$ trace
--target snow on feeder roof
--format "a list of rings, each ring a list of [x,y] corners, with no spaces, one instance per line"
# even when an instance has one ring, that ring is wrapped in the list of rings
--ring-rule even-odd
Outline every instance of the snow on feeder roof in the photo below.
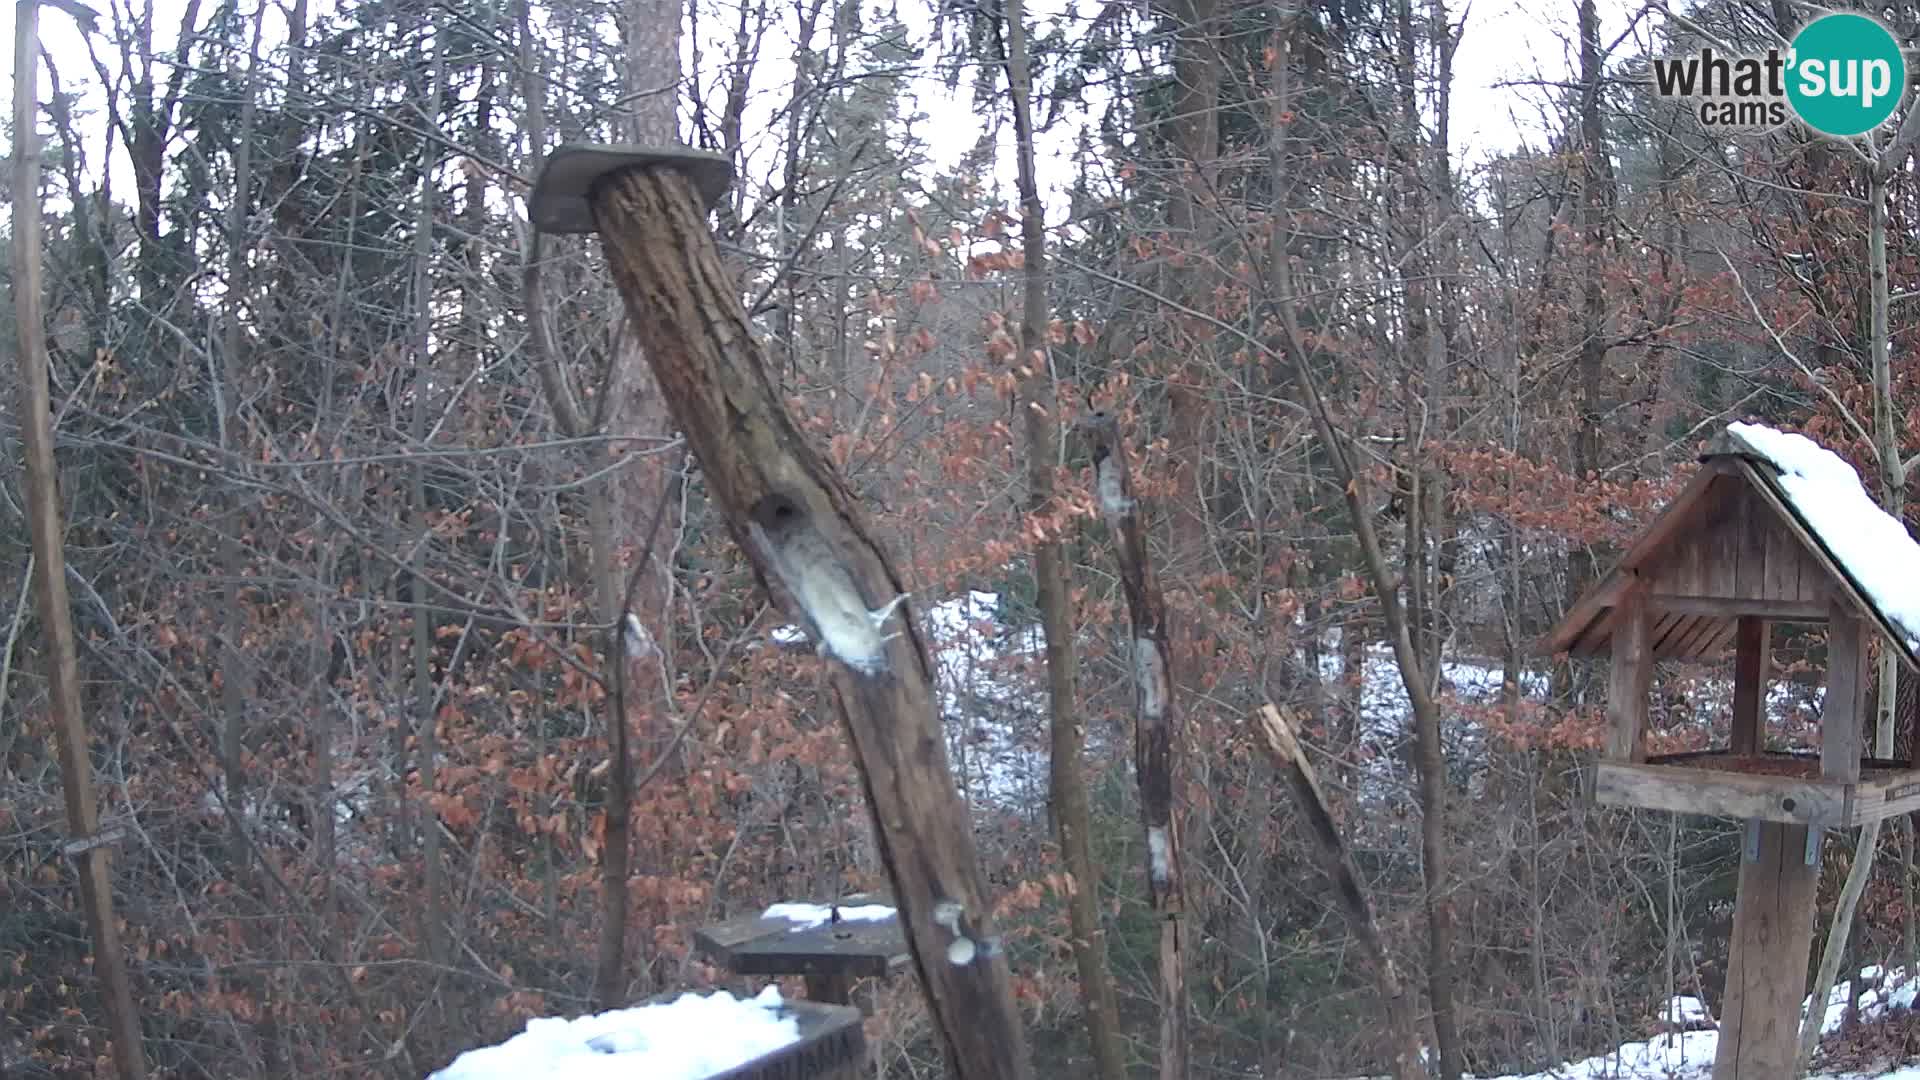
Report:
[[[1830,599],[1842,601],[1878,630],[1911,669],[1920,670],[1920,548],[1901,523],[1880,509],[1863,489],[1858,474],[1839,457],[1804,436],[1736,422],[1701,454],[1702,469],[1630,546],[1614,569],[1574,605],[1543,642],[1546,652],[1591,655],[1605,652],[1615,629],[1620,600],[1630,588],[1644,587],[1659,618],[1651,633],[1656,658],[1704,659],[1720,655],[1731,641],[1740,615],[1754,615],[1786,621],[1825,622]]]
[[[1772,480],[1793,512],[1860,592],[1861,597],[1913,659],[1920,650],[1920,548],[1902,523],[1884,511],[1866,492],[1855,470],[1842,459],[1805,436],[1737,422],[1728,426],[1727,436],[1779,470]]]

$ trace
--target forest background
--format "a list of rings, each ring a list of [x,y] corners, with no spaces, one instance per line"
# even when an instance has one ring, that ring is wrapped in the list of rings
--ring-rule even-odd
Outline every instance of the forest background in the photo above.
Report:
[[[768,609],[666,418],[593,240],[534,236],[524,202],[541,154],[560,141],[683,141],[731,157],[740,176],[713,222],[784,395],[875,515],[935,638],[949,751],[1000,906],[1019,998],[1045,1075],[1105,1075],[1155,1064],[1159,978],[1132,761],[1132,634],[1077,422],[1095,409],[1118,415],[1171,614],[1194,1075],[1351,1076],[1385,1060],[1375,988],[1250,717],[1267,701],[1297,714],[1393,957],[1410,981],[1442,1076],[1536,1068],[1644,1036],[1677,993],[1718,1001],[1739,851],[1732,824],[1596,809],[1584,793],[1603,718],[1604,669],[1540,654],[1534,643],[1680,483],[1718,424],[1748,417],[1811,434],[1850,459],[1881,503],[1902,514],[1920,432],[1912,295],[1920,295],[1920,197],[1910,139],[1882,133],[1877,157],[1785,130],[1713,132],[1647,86],[1646,60],[1714,40],[1757,52],[1806,17],[1789,3],[1598,9],[1596,0],[1472,15],[1441,0],[1155,0],[1050,7],[921,0],[288,0],[115,1],[84,34],[49,9],[41,95],[44,282],[65,541],[102,819],[121,831],[111,877],[149,1060],[167,1076],[420,1075],[542,1013],[575,1013],[720,979],[689,950],[694,927],[773,903],[883,886],[851,757],[813,654]],[[104,1072],[105,1036],[66,840],[13,414],[0,439],[0,1072],[30,1076]],[[1894,829],[1859,902],[1847,959],[1915,965],[1910,830]],[[1726,737],[1727,670],[1666,664],[1656,680],[1653,742],[1677,751]],[[1789,633],[1772,703],[1779,747],[1818,741],[1821,636]],[[900,1076],[939,1068],[911,979],[880,988],[871,1036]],[[625,716],[612,716],[606,626],[628,600],[661,650],[630,667]],[[1039,154],[1045,263],[1024,247],[1015,155]],[[1855,853],[1847,837],[1826,847],[1823,929]],[[1019,342],[1023,302],[1044,289],[1042,365]],[[1089,1039],[1083,994],[1109,979],[1112,1018]],[[1296,365],[1322,389],[1335,439],[1317,433]],[[1911,42],[1920,8],[1878,11]],[[1060,822],[1083,822],[1084,853],[1058,844]],[[1540,64],[1510,64],[1521,22]]]

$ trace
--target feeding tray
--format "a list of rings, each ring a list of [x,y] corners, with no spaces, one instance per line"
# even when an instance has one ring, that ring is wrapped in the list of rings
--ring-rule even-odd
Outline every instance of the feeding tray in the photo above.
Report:
[[[866,1050],[861,1012],[851,1007],[807,1001],[786,1001],[781,1012],[797,1021],[800,1036],[797,1041],[746,1063],[713,1075],[706,1080],[822,1080],[826,1078],[855,1076],[866,1068]]]
[[[736,974],[832,976],[851,978],[889,976],[910,962],[908,945],[897,914],[889,919],[829,921],[808,927],[780,917],[746,916],[697,930],[694,936],[697,952]],[[844,908],[885,901],[864,895],[845,897],[838,905]]]
[[[654,147],[630,145],[562,144],[545,158],[528,199],[529,218],[536,227],[547,233],[590,233],[599,230],[591,203],[594,186],[610,174],[629,167],[669,166],[686,173],[707,210],[713,208],[734,180],[732,164],[727,157],[683,147]]]
[[[1595,798],[1601,804],[1832,828],[1856,826],[1920,810],[1920,773],[1905,762],[1874,758],[1862,758],[1858,781],[1822,778],[1819,756],[1772,753],[1754,755],[1709,751],[1655,756],[1642,763],[1603,761],[1596,767]]]

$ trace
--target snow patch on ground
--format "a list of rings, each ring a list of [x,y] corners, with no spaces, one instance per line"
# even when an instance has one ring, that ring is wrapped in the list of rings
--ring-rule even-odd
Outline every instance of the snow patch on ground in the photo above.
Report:
[[[1676,996],[1670,999],[1662,1017],[1663,1022],[1673,1025],[1700,1024],[1713,1024],[1714,1020],[1701,998],[1690,996]]]
[[[1698,997],[1682,996],[1671,999],[1662,1015],[1671,1026],[1708,1025],[1706,1030],[1675,1031],[1623,1045],[1610,1053],[1568,1063],[1540,1072],[1489,1077],[1482,1080],[1710,1080],[1720,1034],[1710,1026],[1715,1021]],[[1907,980],[1904,969],[1885,970],[1877,965],[1862,969],[1859,977],[1871,985],[1862,992],[1861,1021],[1870,1023],[1885,1017],[1889,1009],[1913,1009],[1920,982]],[[1920,1080],[1920,1063],[1869,1074],[1846,1072],[1814,1072],[1810,1080]],[[1823,1023],[1823,1034],[1839,1031],[1852,990],[1848,983],[1839,983],[1832,989]],[[1810,995],[1802,1008],[1812,1006]]]
[[[1037,625],[1016,632],[999,622],[1000,596],[992,591],[974,590],[928,606],[923,625],[935,670],[940,706],[956,777],[976,805],[1018,808],[1046,798],[1048,779],[1043,636]]]
[[[1920,994],[1920,981],[1908,980],[1904,968],[1894,968],[1889,971],[1875,965],[1862,969],[1859,977],[1866,984],[1861,993],[1860,1020],[1869,1023],[1882,1019],[1889,1009],[1913,1009]],[[1829,995],[1826,1012],[1822,1022],[1822,1034],[1838,1032],[1844,1021],[1847,1005],[1852,993],[1851,982],[1840,982],[1835,985]],[[1810,995],[1802,1010],[1812,1003]]]
[[[799,1040],[797,1020],[783,1016],[780,992],[770,985],[753,999],[737,999],[722,990],[706,995],[684,994],[674,1001],[573,1018],[533,1018],[523,1032],[500,1044],[465,1052],[428,1080],[537,1080],[548,1077],[569,1080],[698,1080],[738,1066]]]

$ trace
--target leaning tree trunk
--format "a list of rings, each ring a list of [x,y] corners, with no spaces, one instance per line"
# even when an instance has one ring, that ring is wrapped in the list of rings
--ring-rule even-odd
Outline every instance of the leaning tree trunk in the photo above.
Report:
[[[1906,479],[1893,417],[1890,364],[1888,238],[1889,167],[1885,158],[1868,166],[1869,254],[1870,299],[1869,326],[1875,448],[1881,475],[1880,504],[1897,521],[1904,513]],[[1825,1003],[1838,974],[1857,906],[1870,877],[1883,821],[1877,819],[1861,827],[1850,870],[1837,903],[1812,991],[1815,1004],[1801,1022],[1797,1072],[1804,1076],[1812,1064],[1825,1017]],[[1889,758],[1894,753],[1895,715],[1898,700],[1899,668],[1891,643],[1883,643],[1880,666],[1879,709],[1875,727],[1874,756]],[[1910,871],[1911,843],[1902,846],[1902,869]],[[1911,119],[1902,125],[1902,137],[1912,137],[1906,132]]]
[[[1343,914],[1372,970],[1385,1013],[1392,1056],[1392,1076],[1397,1080],[1426,1080],[1414,996],[1401,977],[1389,953],[1370,898],[1295,730],[1297,726],[1271,703],[1260,710],[1257,721],[1268,756],[1286,779],[1307,821],[1325,870],[1333,880]]]
[[[685,432],[714,506],[776,600],[824,645],[833,688],[860,767],[880,849],[939,1039],[953,1071],[964,1080],[1022,1080],[1033,1075],[1002,944],[991,928],[992,914],[978,867],[970,813],[953,783],[934,694],[932,663],[908,609],[885,625],[902,627],[886,637],[850,611],[854,604],[879,608],[902,594],[900,578],[870,532],[845,482],[803,436],[768,376],[764,354],[720,257],[691,180],[673,165],[637,164],[606,174],[592,186],[591,209],[606,244],[609,265],[676,426]]]

